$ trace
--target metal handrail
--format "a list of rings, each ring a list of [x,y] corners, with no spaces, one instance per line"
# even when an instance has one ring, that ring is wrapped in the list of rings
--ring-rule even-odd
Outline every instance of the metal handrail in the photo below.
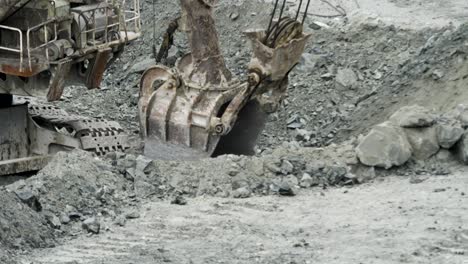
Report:
[[[108,30],[114,27],[118,27],[118,32],[124,32],[126,41],[128,39],[128,35],[127,24],[134,22],[134,29],[136,32],[140,32],[141,26],[141,18],[139,6],[139,0],[133,0],[133,7],[135,11],[124,10],[120,15],[118,22],[111,24],[107,24],[109,20],[106,20],[106,26],[96,27],[96,18],[95,13],[97,10],[105,8],[107,12],[107,10],[113,9],[109,6],[98,6],[92,9],[77,13],[79,17],[83,18],[83,22],[87,20],[86,14],[92,13],[91,18],[92,16],[93,21],[92,22],[93,28],[81,31],[82,34],[92,34],[92,40],[93,46],[96,46],[96,32],[104,29],[104,43],[108,43]],[[125,8],[126,0],[122,0],[122,7]],[[131,14],[131,17],[127,19],[127,14]],[[105,2],[109,4],[109,0]],[[81,24],[82,19],[79,19]]]
[[[126,35],[126,39],[128,39],[127,27],[127,23],[129,24],[134,21],[134,28],[135,32],[140,32],[141,28],[141,23],[140,4],[140,0],[133,0],[133,9],[136,11],[124,10],[122,17],[123,15],[124,31]],[[131,18],[127,19],[126,13],[133,15]],[[122,5],[125,9],[126,0],[123,0]]]
[[[0,25],[0,29],[10,30],[19,34],[19,48],[14,48],[0,45],[0,50],[2,50],[19,53],[20,59],[20,71],[23,71],[24,56],[26,52],[29,69],[32,70],[32,52],[45,47],[45,54],[47,62],[50,63],[49,52],[47,46],[53,42],[58,40],[57,26],[56,19],[54,18],[29,28],[26,32],[26,48],[23,42],[23,31],[19,28]],[[134,11],[129,10],[125,10],[126,0],[122,0],[123,11],[119,16],[119,22],[114,23],[109,25],[106,19],[106,25],[102,27],[97,27],[95,26],[91,29],[83,31],[82,33],[87,34],[92,33],[93,37],[93,45],[96,46],[96,32],[99,30],[104,30],[105,38],[105,43],[109,43],[108,36],[108,29],[115,27],[118,27],[118,32],[125,32],[125,41],[128,41],[128,34],[127,25],[133,24],[133,28],[136,33],[141,32],[141,23],[140,0],[133,0],[133,7]],[[31,33],[41,28],[41,26],[44,30],[44,43],[34,47],[31,47]],[[53,32],[54,36],[51,40],[47,41],[49,35],[47,26],[53,23]],[[111,8],[108,6],[104,7],[98,7],[92,10],[86,12],[96,12],[97,9],[106,8],[106,11]],[[96,17],[93,13],[93,25],[96,25]],[[83,16],[83,13],[79,13],[80,16]]]
[[[4,29],[13,31],[18,32],[19,36],[20,48],[18,49],[10,48],[2,46],[0,46],[0,49],[3,50],[20,53],[20,71],[22,71],[23,63],[23,55],[24,51],[23,44],[23,40],[22,31],[18,28],[10,27],[2,25],[0,25],[0,29]]]
[[[31,52],[39,49],[44,47],[57,40],[58,39],[57,28],[57,24],[55,23],[56,19],[51,19],[28,29],[26,33],[27,44],[28,64],[31,70],[32,70],[31,56]],[[30,41],[31,37],[30,36],[31,32],[41,28],[42,26],[44,29],[44,37],[45,43],[42,44],[33,48],[31,46]],[[48,37],[48,34],[47,25],[53,23],[54,23],[54,38],[49,41],[47,41]],[[49,63],[49,52],[47,47],[45,50],[47,63],[48,61]]]

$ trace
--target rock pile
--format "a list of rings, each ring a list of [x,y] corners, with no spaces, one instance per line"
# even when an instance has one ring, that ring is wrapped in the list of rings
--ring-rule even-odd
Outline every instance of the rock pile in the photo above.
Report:
[[[438,115],[423,107],[417,105],[403,107],[393,114],[388,121],[374,127],[367,136],[361,138],[359,144],[356,148],[356,152],[360,162],[368,166],[373,166],[388,169],[394,166],[399,166],[404,164],[411,158],[418,160],[426,160],[438,154],[442,149],[444,151],[449,150],[457,154],[460,159],[463,163],[468,164],[468,146],[465,137],[466,131],[468,124],[464,124],[464,119],[468,111],[467,107],[459,105],[456,110],[442,115]]]
[[[0,216],[0,250],[9,248],[18,249],[24,249],[32,247],[45,247],[53,245],[54,237],[52,228],[47,224],[46,220],[39,215],[27,205],[21,202],[21,201],[15,194],[4,189],[0,189],[0,201],[1,205]]]
[[[116,219],[119,215],[124,213],[122,209],[135,205],[135,201],[127,190],[128,180],[121,174],[113,168],[111,164],[103,160],[96,158],[91,154],[87,152],[77,150],[68,153],[62,152],[58,153],[46,167],[36,175],[27,179],[18,181],[0,190],[0,202],[2,206],[0,213],[0,247],[19,249],[23,249],[53,246],[55,238],[72,233],[88,232],[94,234],[99,233],[102,226],[107,225]]]
[[[26,202],[31,199],[35,202],[33,207],[36,211],[52,215],[51,220],[56,218],[63,219],[85,218],[95,216],[99,214],[114,214],[117,207],[126,202],[127,195],[125,191],[126,179],[120,174],[108,163],[96,158],[90,153],[78,150],[67,153],[63,152],[58,153],[48,165],[35,176],[25,180],[18,181],[7,187]]]
[[[143,198],[150,196],[167,197],[175,195],[199,196],[206,195],[224,197],[246,198],[254,194],[261,195],[271,194],[290,195],[296,194],[298,189],[319,186],[341,185],[357,183],[363,180],[353,174],[353,167],[359,166],[352,144],[347,144],[338,146],[334,145],[323,149],[305,148],[298,146],[296,142],[265,152],[257,157],[227,155],[193,162],[163,161],[152,161],[142,156],[126,155],[117,160],[116,164],[121,164],[121,170],[126,170],[126,177],[131,179],[134,191],[137,196]]]

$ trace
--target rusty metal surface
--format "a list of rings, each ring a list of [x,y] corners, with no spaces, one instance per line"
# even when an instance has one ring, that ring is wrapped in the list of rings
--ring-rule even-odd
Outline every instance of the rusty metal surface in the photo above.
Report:
[[[212,15],[213,9],[211,5],[208,5],[199,0],[180,0],[183,11],[186,17],[189,30],[188,34],[191,51],[192,61],[193,66],[192,71],[188,74],[189,80],[201,86],[226,86],[232,79],[232,74],[227,68],[219,45],[218,34],[215,27],[214,19]],[[217,1],[208,1],[210,3]]]
[[[175,77],[175,73],[169,68],[164,66],[153,66],[145,71],[142,76],[140,84],[140,94],[138,107],[139,107],[140,130],[143,137],[147,137],[147,125],[149,116],[147,112],[148,110],[148,105],[151,104],[151,99],[153,94],[158,87],[154,87],[157,85],[157,82],[163,82],[170,88],[173,86],[177,86],[181,85],[177,83],[178,78]]]
[[[68,60],[61,63],[54,67],[52,71],[52,76],[50,81],[49,88],[47,96],[47,100],[50,101],[55,101],[60,99],[63,93],[64,89],[65,79],[71,69],[72,61]]]
[[[19,61],[20,60],[14,60],[6,58],[2,58],[0,57],[2,61],[1,63],[0,61],[0,72],[4,73],[8,75],[18,76],[25,77],[30,77],[34,76],[43,71],[48,69],[50,67],[46,64],[33,64],[31,68],[27,67],[21,67]]]
[[[109,47],[108,49],[100,50],[97,52],[95,57],[90,63],[88,70],[86,74],[86,81],[85,86],[89,89],[99,88],[105,71],[107,67],[108,62],[110,59],[111,53],[112,51]]]
[[[146,138],[145,153],[152,158],[167,159],[175,157],[178,152],[180,157],[190,157],[197,153],[199,157],[212,155],[221,136],[212,132],[212,118],[218,115],[222,107],[232,99],[246,85],[239,83],[234,83],[223,91],[202,89],[185,84],[181,76],[167,68],[155,66],[148,70],[143,76],[140,89],[141,96],[139,105],[142,134]],[[156,81],[164,81],[160,86],[156,87]]]
[[[263,43],[265,36],[265,31],[261,30],[251,30],[245,32],[246,36],[250,39],[252,45],[253,55],[249,65],[249,69],[254,70],[252,69],[258,70],[265,76],[267,76],[274,81],[283,79],[287,74],[300,59],[305,48],[307,42],[311,36],[310,34],[302,34],[298,37],[291,40],[274,48],[269,47]]]

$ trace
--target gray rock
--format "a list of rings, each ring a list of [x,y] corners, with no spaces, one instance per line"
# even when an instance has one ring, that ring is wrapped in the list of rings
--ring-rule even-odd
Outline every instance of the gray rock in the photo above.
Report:
[[[317,57],[318,56],[308,53],[304,53],[301,57],[301,59],[299,63],[297,68],[299,72],[300,71],[306,73],[311,73],[314,69],[316,65]]]
[[[239,17],[239,13],[233,12],[235,13],[231,13],[229,17],[230,17],[230,19],[234,21],[238,19]]]
[[[322,22],[318,21],[314,21],[310,23],[309,26],[311,29],[318,30],[322,29],[323,28],[328,29],[332,28],[330,26]]]
[[[278,192],[279,194],[283,196],[294,196],[296,195],[296,191],[295,187],[291,186],[288,182],[284,181],[279,185]]]
[[[32,191],[28,190],[18,190],[14,192],[20,200],[31,208],[36,211],[40,211],[42,210],[42,206],[39,201],[37,197]]]
[[[323,170],[326,166],[326,165],[324,162],[320,161],[315,161],[313,162],[307,163],[306,166],[305,172],[306,172],[312,176],[319,176],[322,174]]]
[[[445,75],[443,71],[439,69],[436,69],[436,71],[435,69],[431,75],[434,80],[438,80],[444,77],[444,75]]]
[[[260,176],[264,175],[264,166],[262,161],[258,158],[253,158],[251,161],[251,168],[250,168],[252,172],[254,172],[255,175]]]
[[[187,200],[181,195],[177,195],[172,199],[171,204],[181,205],[185,205],[187,204]]]
[[[325,80],[332,80],[334,76],[332,73],[326,73],[320,76],[320,77]]]
[[[63,224],[67,224],[71,222],[71,221],[70,217],[66,214],[62,214],[60,218],[61,223]]]
[[[370,167],[364,166],[360,164],[356,164],[358,165],[352,165],[351,168],[351,172],[356,178],[359,183],[367,182],[376,178],[375,168],[374,167]]]
[[[124,172],[129,168],[134,168],[136,165],[136,159],[135,155],[131,154],[130,154],[119,157],[121,158],[117,160],[117,162],[116,166],[122,169],[123,173]]]
[[[68,217],[73,220],[73,219],[78,220],[83,220],[83,216],[80,212],[76,211],[72,211],[68,213]]]
[[[239,174],[240,173],[240,169],[241,169],[239,165],[237,163],[233,162],[227,172],[228,172],[228,175],[233,177]]]
[[[269,171],[273,173],[277,174],[281,173],[281,169],[279,165],[281,164],[281,161],[275,161],[269,160],[265,162],[264,163],[264,167]]]
[[[124,177],[129,180],[132,181],[135,179],[136,171],[136,169],[134,168],[129,168],[125,170],[125,172]]]
[[[433,35],[427,40],[425,44],[422,48],[421,50],[421,54],[423,53],[434,46],[437,41],[439,37],[438,38],[438,34],[435,34]]]
[[[403,107],[392,115],[390,118],[390,121],[402,127],[409,128],[429,127],[433,125],[435,121],[435,115],[431,113],[428,109],[417,105],[407,106]]]
[[[318,179],[317,177],[313,177],[309,174],[308,173],[304,173],[300,181],[299,185],[303,188],[307,188],[318,185],[319,183]]]
[[[462,104],[460,104],[456,106],[456,108],[449,112],[444,114],[444,118],[451,120],[456,119],[454,120],[458,121],[463,129],[467,129],[468,127],[468,105]]]
[[[440,162],[447,163],[453,162],[456,161],[456,158],[454,154],[450,151],[446,149],[442,149],[435,155],[435,159]]]
[[[437,126],[437,137],[439,145],[443,148],[448,149],[449,149],[455,145],[460,139],[464,132],[464,130],[461,126],[441,124]]]
[[[139,180],[134,183],[135,194],[136,192],[137,197],[142,198],[144,198],[153,195],[156,191],[156,187],[153,185],[143,180]]]
[[[99,234],[100,230],[100,224],[98,220],[94,217],[93,217],[86,219],[82,224],[82,228],[86,230],[87,232],[95,234]]]
[[[144,156],[141,155],[136,158],[136,165],[135,169],[136,173],[142,173],[147,174],[156,169],[152,160]]]
[[[122,215],[121,215],[117,217],[114,222],[115,225],[122,226],[122,227],[125,226],[126,222],[126,217]]]
[[[402,165],[408,161],[412,153],[411,146],[408,141],[404,132],[401,128],[389,122],[385,122],[373,128],[368,135],[364,137],[356,149],[357,156],[362,163],[368,166],[382,167],[388,169],[394,166],[398,166]]]
[[[468,128],[468,111],[466,112],[464,112],[460,113],[460,114],[458,118],[463,128],[466,129]]]
[[[48,223],[52,228],[56,229],[60,229],[62,224],[59,218],[53,214],[49,213],[50,214],[46,214],[45,217]]]
[[[287,128],[292,129],[299,129],[303,127],[305,125],[303,124],[299,121],[294,121],[296,122],[288,123]]]
[[[338,165],[334,165],[332,166],[328,166],[324,171],[325,174],[328,181],[328,183],[333,185],[342,182],[347,174],[347,168],[344,166]]]
[[[281,166],[281,172],[286,175],[292,173],[294,169],[294,167],[292,163],[287,160],[283,160]]]
[[[418,175],[411,175],[410,179],[409,180],[410,183],[413,184],[418,184],[423,182],[427,180],[428,179],[427,177],[423,177]]]
[[[132,211],[130,212],[125,215],[126,219],[135,219],[140,218],[140,214],[136,211]]]
[[[313,132],[308,131],[304,129],[297,129],[295,133],[296,133],[296,135],[295,137],[297,141],[309,141],[311,139]]]
[[[461,138],[458,142],[455,147],[456,153],[458,158],[463,164],[468,165],[468,131],[465,131]]]
[[[284,177],[282,181],[285,182],[286,182],[291,186],[295,187],[299,185],[299,181],[297,177],[293,175],[289,175],[285,177]]]
[[[357,76],[353,70],[348,68],[342,68],[340,69],[339,69],[336,75],[335,81],[338,88],[346,88],[348,89],[355,88],[357,84],[358,80]]]
[[[408,128],[404,129],[406,133],[408,141],[412,147],[413,157],[419,160],[423,160],[427,159],[435,154],[439,151],[440,147],[437,138],[436,127],[428,127],[426,128]]]
[[[247,198],[251,196],[251,190],[247,187],[242,187],[233,191],[232,196],[235,198]]]
[[[156,65],[154,58],[146,58],[142,60],[133,65],[130,69],[130,73],[141,73],[143,72],[150,67]]]

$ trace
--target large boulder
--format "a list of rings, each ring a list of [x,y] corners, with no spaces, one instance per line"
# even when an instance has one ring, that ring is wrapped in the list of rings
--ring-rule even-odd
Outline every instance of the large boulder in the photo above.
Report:
[[[412,148],[414,158],[420,160],[424,160],[429,158],[438,152],[440,149],[439,143],[437,138],[436,127],[428,127],[426,128],[406,128],[404,129],[406,133],[408,141]]]
[[[407,106],[403,107],[396,112],[390,117],[390,121],[399,126],[406,128],[412,128],[427,127],[432,126],[435,122],[435,115],[425,108],[417,105]]]
[[[455,145],[460,139],[464,132],[464,129],[459,125],[440,124],[438,125],[437,126],[437,137],[439,144],[442,148],[449,149]]]
[[[398,166],[402,165],[408,161],[412,154],[411,146],[407,139],[403,129],[390,122],[385,122],[374,127],[367,136],[362,139],[356,150],[357,155],[362,164],[370,166],[382,167],[388,169],[394,166]]]

